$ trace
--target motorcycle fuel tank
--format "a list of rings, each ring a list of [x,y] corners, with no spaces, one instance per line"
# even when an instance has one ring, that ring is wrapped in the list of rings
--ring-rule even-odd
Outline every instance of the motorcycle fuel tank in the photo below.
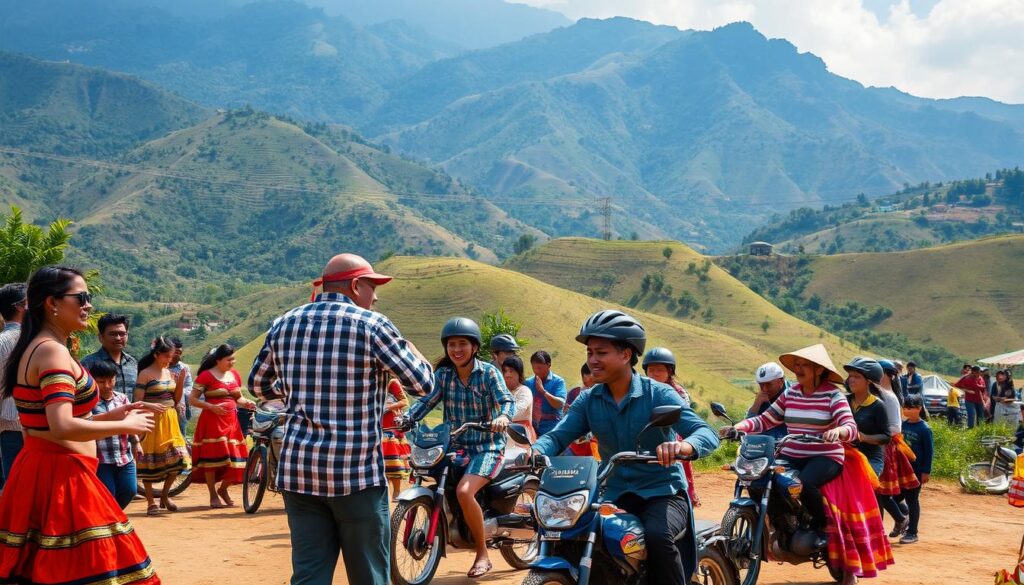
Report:
[[[541,480],[541,491],[556,496],[562,496],[595,486],[599,464],[591,457],[565,457],[561,456],[551,458],[551,464],[544,470]]]
[[[629,560],[631,564],[646,559],[647,555],[642,522],[635,516],[627,513],[619,513],[611,516],[602,516],[602,536],[604,540],[605,548],[612,556]]]

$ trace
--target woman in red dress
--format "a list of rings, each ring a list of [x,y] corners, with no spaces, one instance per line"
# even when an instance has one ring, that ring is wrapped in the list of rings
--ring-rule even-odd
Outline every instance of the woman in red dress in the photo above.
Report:
[[[119,434],[140,435],[154,430],[153,414],[138,404],[123,405],[101,415],[91,416],[91,410],[99,398],[94,381],[66,348],[71,333],[86,329],[92,301],[81,271],[63,267],[44,267],[32,274],[26,292],[29,306],[20,337],[4,370],[3,396],[15,399],[26,437],[24,446],[13,466],[0,502],[0,582],[60,584],[160,584],[140,539],[113,497],[97,477],[96,440]]]
[[[388,429],[395,426],[395,417],[402,415],[408,404],[400,383],[393,378],[388,384],[385,411],[382,422],[383,432],[382,449],[385,461],[385,475],[391,487],[392,495],[392,501],[396,501],[401,489],[401,481],[409,477],[410,467],[408,460],[411,450],[403,432]]]
[[[192,481],[197,482],[205,481],[209,491],[211,508],[234,507],[234,502],[228,494],[229,487],[242,482],[247,454],[247,446],[238,421],[237,411],[238,407],[253,409],[255,404],[242,396],[241,380],[237,371],[233,369],[235,361],[235,350],[231,345],[225,344],[212,349],[202,360],[189,400],[192,405],[202,409],[194,434],[192,458],[193,462]]]

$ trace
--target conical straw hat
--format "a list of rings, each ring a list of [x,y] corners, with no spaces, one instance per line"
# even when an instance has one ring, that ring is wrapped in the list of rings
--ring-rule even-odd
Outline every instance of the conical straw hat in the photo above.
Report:
[[[791,371],[793,370],[793,364],[796,358],[801,358],[823,367],[829,372],[828,380],[836,384],[843,384],[844,378],[833,363],[824,345],[822,344],[816,344],[811,346],[789,353],[780,356],[779,360],[785,367]]]

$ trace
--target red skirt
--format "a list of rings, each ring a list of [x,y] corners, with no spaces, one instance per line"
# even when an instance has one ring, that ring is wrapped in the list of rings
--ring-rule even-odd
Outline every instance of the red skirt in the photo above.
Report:
[[[885,530],[872,486],[873,473],[864,455],[857,450],[845,445],[845,463],[839,476],[820,488],[826,504],[829,564],[860,577],[875,577],[879,571],[894,563],[894,557]]]
[[[0,501],[0,581],[21,583],[94,585],[159,584],[159,579],[141,542],[127,518],[107,489],[96,476],[98,459],[75,453],[55,443],[34,437],[26,437],[24,447],[12,468]]]
[[[389,478],[394,478],[403,479],[408,477],[410,472],[409,458],[411,449],[403,434],[390,431],[383,432],[382,449],[385,462],[385,475]]]
[[[237,484],[243,481],[248,449],[238,421],[237,408],[233,400],[226,400],[222,402],[210,401],[228,410],[225,415],[220,416],[203,409],[198,420],[193,439],[192,458],[192,482],[204,483],[208,475],[212,474],[216,481],[224,481]]]
[[[879,486],[876,491],[880,494],[892,496],[899,495],[902,490],[915,489],[921,485],[914,472],[910,459],[906,453],[909,449],[903,440],[901,435],[896,435],[891,442],[886,445],[884,452],[884,465],[882,473],[879,478]]]

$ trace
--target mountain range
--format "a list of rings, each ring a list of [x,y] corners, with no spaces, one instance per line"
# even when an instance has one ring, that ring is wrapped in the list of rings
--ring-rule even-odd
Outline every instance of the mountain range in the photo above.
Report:
[[[206,107],[240,107],[246,104],[295,119],[346,125],[375,142],[465,181],[510,215],[552,236],[597,233],[601,225],[600,199],[609,198],[613,236],[680,239],[712,251],[729,249],[773,212],[892,192],[904,184],[977,176],[995,168],[1012,167],[1024,159],[1024,108],[979,98],[935,100],[914,97],[891,88],[869,88],[830,73],[822,60],[781,39],[768,39],[748,24],[738,23],[710,31],[685,31],[622,18],[566,23],[528,10],[530,26],[513,27],[523,38],[495,46],[462,38],[431,23],[446,15],[454,22],[466,0],[447,0],[428,11],[407,7],[408,0],[390,0],[374,10],[368,1],[336,4],[323,0],[325,8],[278,1],[241,4],[223,1],[196,17],[153,1],[134,3],[123,0],[0,0],[0,48],[52,59],[65,59],[139,75]],[[409,20],[390,19],[407,12]]]

